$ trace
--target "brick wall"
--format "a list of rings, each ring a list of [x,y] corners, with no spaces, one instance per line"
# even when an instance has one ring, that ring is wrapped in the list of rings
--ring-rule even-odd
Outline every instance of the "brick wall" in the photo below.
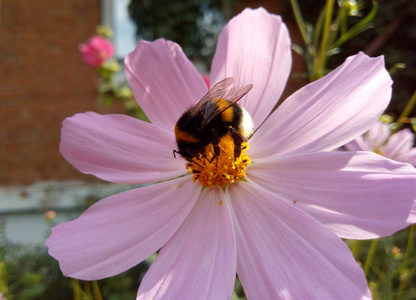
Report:
[[[98,78],[93,70],[82,63],[78,51],[78,45],[88,39],[95,31],[95,27],[100,21],[100,1],[70,0],[61,1],[51,0],[1,0],[0,49],[0,185],[25,184],[47,179],[85,179],[90,177],[83,176],[63,159],[59,152],[60,127],[63,119],[76,113],[95,109],[97,96],[96,87]]]
[[[94,70],[82,63],[78,51],[78,45],[95,33],[95,27],[100,21],[100,0],[0,0],[0,121],[0,185],[15,185],[28,184],[44,180],[91,179],[90,176],[83,175],[63,159],[59,152],[60,129],[62,120],[76,113],[96,109],[97,91],[97,76]],[[261,2],[270,12],[284,14],[290,8],[281,1],[267,1]],[[284,98],[305,83],[300,79],[292,80],[287,87]],[[284,18],[290,28],[292,40],[297,43],[302,43],[293,22]],[[294,71],[299,72],[305,69],[303,61],[295,53],[294,58]],[[257,1],[240,1],[237,12],[248,6],[256,7],[260,5]]]

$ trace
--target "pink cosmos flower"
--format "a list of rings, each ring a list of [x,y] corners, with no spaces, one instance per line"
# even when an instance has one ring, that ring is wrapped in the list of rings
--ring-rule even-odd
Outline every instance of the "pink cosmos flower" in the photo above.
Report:
[[[365,134],[358,137],[352,141],[344,145],[347,150],[354,151],[372,151],[394,160],[409,163],[414,166],[416,166],[416,147],[413,147],[415,138],[414,135],[410,129],[403,129],[391,135],[391,129],[389,125],[381,121],[377,121]]]
[[[114,52],[114,47],[112,43],[107,39],[101,36],[97,35],[91,38],[88,42],[80,45],[79,48],[83,61],[87,64],[94,67],[100,67],[103,63],[107,61],[113,56]]]
[[[365,134],[360,136],[344,145],[345,148],[350,151],[371,151],[379,154],[394,160],[408,163],[416,167],[416,147],[412,147],[415,139],[414,135],[410,129],[403,129],[391,135],[391,127],[383,121],[377,121]],[[409,224],[416,223],[416,201],[415,201],[408,219]]]
[[[237,86],[252,83],[254,87],[239,103],[250,113],[258,130],[250,140],[247,153],[253,163],[247,165],[245,179],[221,187],[203,188],[185,168],[186,161],[180,157],[173,158],[172,152],[176,147],[174,127],[181,114],[200,99],[207,91],[207,87],[198,72],[177,44],[161,39],[154,42],[141,42],[126,59],[126,74],[135,97],[153,124],[148,123],[123,115],[101,115],[91,112],[76,115],[63,121],[61,151],[67,160],[83,172],[111,182],[125,183],[152,184],[108,197],[96,203],[75,220],[57,225],[46,242],[50,254],[58,260],[64,275],[85,280],[95,280],[115,275],[132,267],[160,249],[156,259],[143,279],[136,299],[231,299],[236,272],[249,299],[370,299],[371,295],[363,273],[341,238],[366,239],[389,235],[407,226],[406,219],[416,195],[416,171],[410,165],[394,161],[369,152],[340,152],[332,151],[366,131],[379,117],[389,103],[392,82],[384,66],[383,57],[370,58],[361,53],[349,58],[338,68],[323,78],[304,87],[292,95],[269,116],[284,88],[291,66],[290,40],[287,29],[279,16],[271,15],[261,8],[255,10],[247,9],[231,20],[220,35],[210,74],[210,82],[215,83],[232,76]]]

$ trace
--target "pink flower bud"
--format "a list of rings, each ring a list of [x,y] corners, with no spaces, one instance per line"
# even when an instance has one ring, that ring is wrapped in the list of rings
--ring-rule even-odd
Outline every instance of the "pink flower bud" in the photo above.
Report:
[[[56,212],[52,210],[49,210],[45,212],[44,215],[44,216],[47,221],[51,221],[55,220],[56,216]]]
[[[113,56],[114,52],[114,47],[112,43],[104,37],[96,35],[91,38],[88,42],[80,45],[79,47],[80,53],[81,51],[82,60],[87,64],[94,67],[99,67]]]

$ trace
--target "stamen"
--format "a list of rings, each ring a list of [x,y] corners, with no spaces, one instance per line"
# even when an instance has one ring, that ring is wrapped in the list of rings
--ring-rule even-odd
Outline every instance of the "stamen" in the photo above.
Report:
[[[193,180],[194,182],[199,181],[200,184],[206,187],[210,187],[219,186],[223,187],[229,184],[231,184],[245,177],[246,166],[252,162],[246,153],[249,148],[248,144],[244,142],[241,146],[242,150],[240,156],[236,158],[234,156],[234,143],[233,138],[229,135],[225,135],[220,141],[218,145],[220,149],[220,154],[215,157],[214,146],[210,144],[206,146],[204,154],[199,154],[191,160],[194,161],[186,163],[186,167],[190,173],[194,175]]]
[[[375,153],[380,155],[383,156],[385,155],[382,153],[381,147],[376,147],[374,150]]]

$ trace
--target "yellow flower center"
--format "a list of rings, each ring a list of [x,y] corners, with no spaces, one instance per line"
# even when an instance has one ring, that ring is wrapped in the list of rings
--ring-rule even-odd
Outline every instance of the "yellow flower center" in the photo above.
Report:
[[[200,154],[193,158],[193,161],[186,164],[186,168],[188,169],[189,173],[193,174],[193,182],[199,181],[199,183],[205,187],[224,186],[231,184],[245,177],[246,166],[252,162],[246,153],[249,148],[248,144],[244,141],[241,146],[242,150],[240,156],[236,158],[234,156],[234,141],[230,135],[227,135],[222,137],[219,144],[220,154],[216,156],[214,152],[214,146],[210,144],[206,146],[204,155]]]
[[[383,154],[381,149],[379,148],[381,147],[376,147],[374,150],[375,153],[380,155],[383,156],[385,155]]]

